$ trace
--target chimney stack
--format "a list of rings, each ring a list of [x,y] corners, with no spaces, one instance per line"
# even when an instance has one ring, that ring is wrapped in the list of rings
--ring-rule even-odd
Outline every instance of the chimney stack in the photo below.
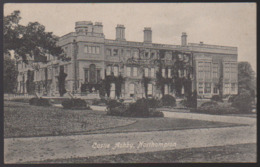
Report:
[[[147,43],[152,43],[152,31],[150,27],[145,27],[144,30],[144,42]]]
[[[116,40],[121,40],[125,41],[126,40],[125,37],[125,29],[124,25],[118,24],[116,28]]]
[[[186,32],[183,32],[181,38],[181,44],[182,46],[186,46],[187,44],[187,36]]]

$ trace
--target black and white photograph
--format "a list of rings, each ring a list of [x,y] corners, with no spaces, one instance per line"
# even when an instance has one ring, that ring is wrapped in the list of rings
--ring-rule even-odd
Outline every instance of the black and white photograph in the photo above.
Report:
[[[113,3],[3,3],[3,99],[3,152],[4,164],[78,164],[109,163],[257,163],[257,17],[257,3],[128,3]]]

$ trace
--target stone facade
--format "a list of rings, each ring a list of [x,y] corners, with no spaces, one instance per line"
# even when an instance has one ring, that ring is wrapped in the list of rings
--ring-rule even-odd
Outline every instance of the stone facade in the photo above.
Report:
[[[82,84],[97,84],[107,76],[113,75],[116,77],[120,75],[125,79],[122,85],[121,98],[140,98],[145,96],[145,89],[142,81],[144,76],[150,78],[149,81],[147,91],[148,96],[155,96],[160,97],[162,93],[156,86],[156,72],[161,71],[163,77],[168,78],[172,77],[174,61],[176,56],[192,68],[191,72],[184,69],[177,71],[178,77],[188,78],[192,81],[191,90],[197,90],[199,96],[204,97],[208,97],[219,94],[221,90],[224,95],[233,94],[237,94],[237,47],[231,47],[212,45],[187,43],[187,34],[183,33],[181,37],[181,45],[169,45],[152,43],[152,30],[148,26],[144,30],[144,42],[133,42],[125,40],[125,29],[124,25],[117,25],[115,40],[106,39],[103,33],[103,24],[98,22],[94,24],[89,21],[82,21],[76,22],[75,31],[61,37],[58,43],[64,50],[65,55],[72,59],[67,62],[63,62],[50,55],[47,55],[47,63],[33,63],[33,59],[28,61],[31,62],[27,65],[18,60],[18,69],[19,73],[18,80],[18,93],[27,93],[26,85],[28,69],[32,71],[34,76],[33,80],[35,84],[35,91],[42,95],[46,95],[53,96],[58,95],[58,76],[61,69],[67,74],[65,85],[68,92],[89,95],[98,94],[99,89],[94,86],[91,90],[83,91]],[[163,93],[175,95],[175,91],[169,85],[165,85]],[[112,82],[110,90],[110,97],[115,99],[115,84]],[[162,61],[163,66],[159,66],[158,60]],[[185,90],[182,88],[181,93],[184,94]],[[221,89],[218,85],[222,85]]]

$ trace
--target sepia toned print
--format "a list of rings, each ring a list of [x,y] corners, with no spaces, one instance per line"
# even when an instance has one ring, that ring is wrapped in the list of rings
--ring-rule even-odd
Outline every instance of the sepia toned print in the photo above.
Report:
[[[165,3],[151,4],[119,3],[97,4],[93,3],[77,4],[17,4],[4,4],[4,163],[9,164],[84,163],[142,163],[215,162],[219,163],[232,162],[256,162],[256,61],[256,3],[209,3],[191,4]],[[239,29],[233,28],[240,25]]]

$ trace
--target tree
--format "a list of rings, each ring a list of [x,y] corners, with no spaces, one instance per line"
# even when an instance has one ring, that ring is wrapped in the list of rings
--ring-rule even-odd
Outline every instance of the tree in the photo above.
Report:
[[[65,80],[67,76],[66,72],[65,74],[64,71],[65,70],[60,70],[60,72],[58,78],[58,82],[59,92],[61,97],[67,92],[65,86]]]
[[[238,65],[238,91],[239,95],[243,90],[248,90],[251,94],[252,97],[254,97],[256,92],[256,80],[254,75],[254,71],[253,71],[251,66],[250,63],[246,62],[239,62]]]
[[[17,78],[18,72],[16,68],[15,61],[12,59],[11,59],[9,55],[4,54],[4,92],[7,93],[14,93],[15,87],[16,89],[17,82]]]
[[[57,45],[58,37],[54,36],[52,32],[45,32],[45,27],[37,22],[29,22],[27,26],[20,25],[19,22],[21,19],[20,15],[20,11],[17,10],[9,15],[4,17],[4,53],[9,53],[12,49],[15,53],[15,54],[22,58],[22,60],[26,63],[28,62],[27,55],[36,59],[39,57],[45,57],[47,53],[53,55],[51,56],[56,56],[60,59],[65,59],[63,54],[62,48]]]

